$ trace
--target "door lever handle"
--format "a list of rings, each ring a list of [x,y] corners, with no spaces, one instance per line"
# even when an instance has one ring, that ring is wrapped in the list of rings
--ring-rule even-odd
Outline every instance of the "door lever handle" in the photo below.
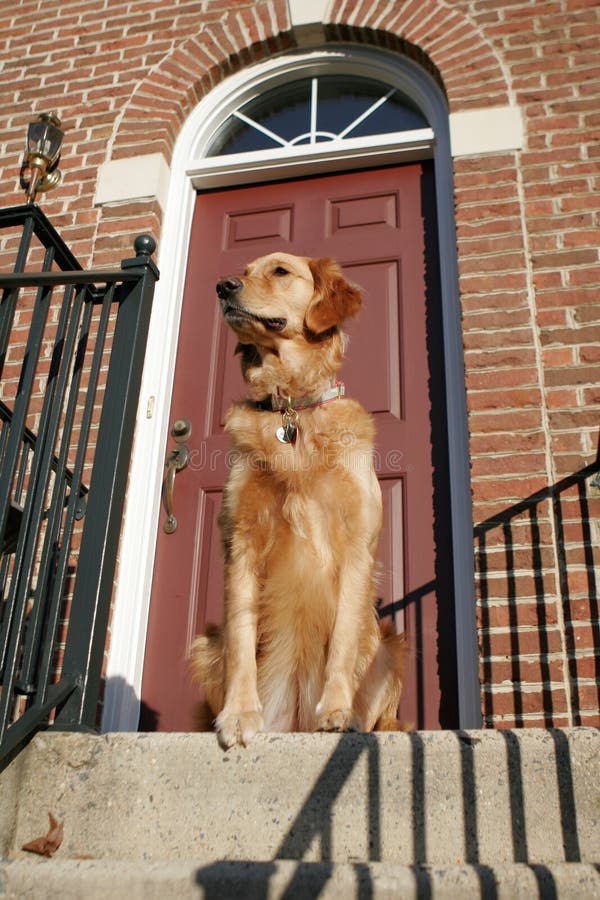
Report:
[[[191,435],[192,429],[191,422],[187,419],[179,419],[174,422],[171,432],[171,436],[177,445],[169,454],[167,458],[167,472],[163,484],[163,495],[167,513],[167,517],[163,525],[163,529],[166,534],[172,534],[177,530],[178,522],[174,514],[174,487],[176,474],[189,464],[191,454],[186,442]]]

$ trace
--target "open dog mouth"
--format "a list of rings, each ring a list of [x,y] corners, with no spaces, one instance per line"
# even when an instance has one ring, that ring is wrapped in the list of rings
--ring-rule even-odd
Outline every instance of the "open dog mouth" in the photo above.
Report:
[[[223,312],[225,319],[233,325],[237,321],[255,321],[261,323],[269,330],[277,332],[282,332],[287,323],[287,319],[280,317],[262,317],[252,313],[245,308],[229,303],[223,304]]]

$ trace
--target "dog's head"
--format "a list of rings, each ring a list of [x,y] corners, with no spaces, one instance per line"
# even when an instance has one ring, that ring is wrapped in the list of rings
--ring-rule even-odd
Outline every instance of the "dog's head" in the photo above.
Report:
[[[328,258],[311,259],[278,251],[249,263],[243,275],[223,279],[217,283],[217,294],[226,320],[239,337],[244,377],[251,385],[260,380],[265,392],[277,389],[310,392],[318,368],[322,371],[321,380],[334,375],[341,363],[344,343],[340,328],[345,319],[355,315],[361,309],[362,291],[347,281],[336,263]],[[262,383],[272,374],[276,377],[276,385]]]

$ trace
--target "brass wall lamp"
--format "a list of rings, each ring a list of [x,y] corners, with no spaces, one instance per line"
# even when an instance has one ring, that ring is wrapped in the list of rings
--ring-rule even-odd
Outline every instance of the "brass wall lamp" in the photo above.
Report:
[[[20,185],[26,193],[28,205],[35,202],[36,193],[49,190],[57,186],[62,181],[62,174],[58,168],[63,137],[63,132],[60,127],[62,121],[53,113],[42,113],[33,121],[29,123],[28,128],[24,157],[20,172]]]

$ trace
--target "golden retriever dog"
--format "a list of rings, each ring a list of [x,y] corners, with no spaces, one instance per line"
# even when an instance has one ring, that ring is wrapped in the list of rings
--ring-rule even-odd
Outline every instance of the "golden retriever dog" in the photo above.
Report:
[[[224,626],[212,626],[194,642],[191,665],[204,687],[221,746],[246,745],[257,732],[394,730],[402,727],[395,717],[400,696],[404,639],[381,628],[376,615],[376,555],[382,520],[382,498],[373,466],[374,424],[359,402],[344,395],[344,386],[335,379],[342,362],[346,340],[340,325],[360,310],[361,290],[348,282],[332,259],[313,259],[277,252],[251,262],[242,276],[223,279],[216,287],[225,320],[238,336],[243,376],[248,387],[248,398],[233,404],[225,422],[234,450],[220,517],[225,559]]]

